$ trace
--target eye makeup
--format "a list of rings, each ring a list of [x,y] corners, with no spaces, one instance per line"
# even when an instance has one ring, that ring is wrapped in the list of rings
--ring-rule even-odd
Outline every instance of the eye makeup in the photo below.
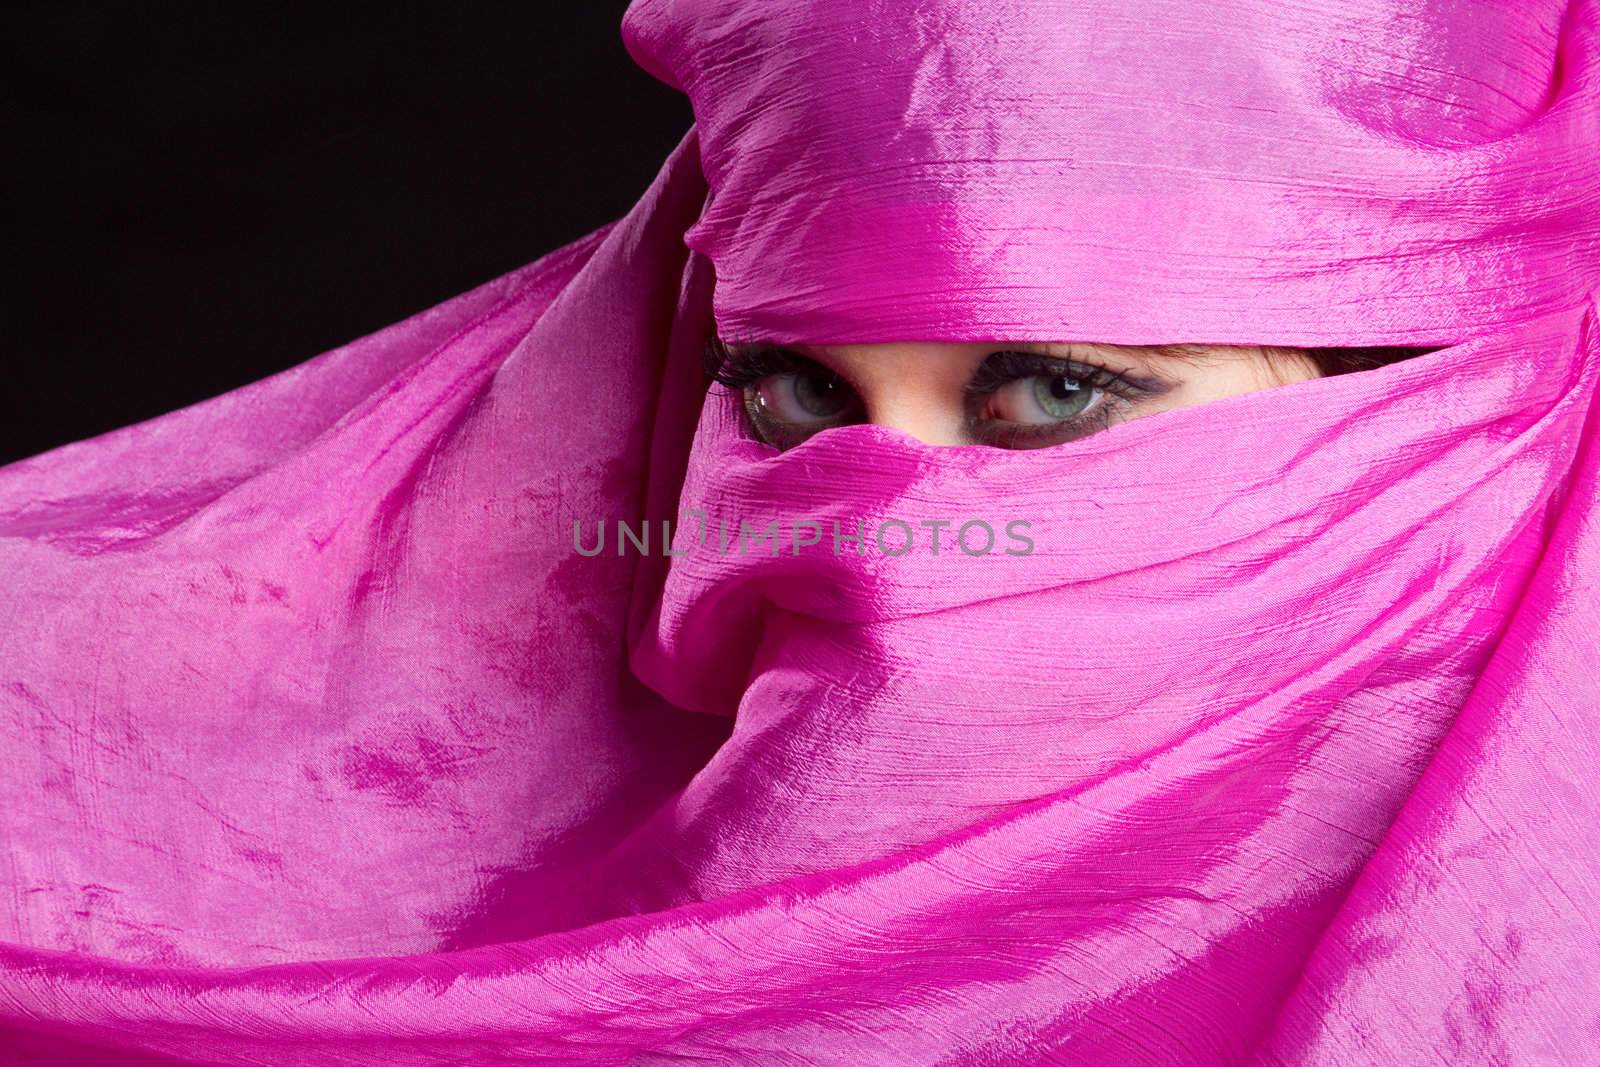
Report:
[[[1132,409],[1176,388],[1179,382],[1125,369],[1117,370],[1088,358],[1067,358],[1022,350],[999,350],[984,358],[952,403],[961,403],[969,437],[975,443],[1015,449],[1044,447],[1086,436],[1130,416]],[[808,356],[780,346],[758,343],[734,347],[719,343],[707,348],[707,372],[717,382],[739,394],[746,425],[755,438],[780,449],[791,448],[824,429],[865,421],[865,404],[852,385],[836,372]]]

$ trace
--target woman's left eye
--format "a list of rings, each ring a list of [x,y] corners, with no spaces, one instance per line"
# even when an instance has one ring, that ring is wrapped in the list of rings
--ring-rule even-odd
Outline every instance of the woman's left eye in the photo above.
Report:
[[[1002,351],[991,354],[980,366],[966,387],[972,436],[984,443],[1010,448],[1045,447],[1096,432],[1124,419],[1147,401],[1173,389],[1174,382],[1127,369],[1116,371],[1102,365],[1023,351]]]
[[[1045,425],[1078,419],[1096,410],[1107,401],[1104,390],[1066,374],[1042,374],[1016,379],[991,393],[984,417],[1024,426]]]

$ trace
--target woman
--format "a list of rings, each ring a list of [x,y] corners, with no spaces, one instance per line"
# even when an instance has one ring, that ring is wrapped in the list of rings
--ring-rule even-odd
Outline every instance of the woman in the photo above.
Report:
[[[1216,3],[1131,14],[1114,2],[639,3],[622,30],[640,64],[690,94],[697,122],[628,217],[483,288],[248,388],[0,471],[7,590],[1,692],[12,767],[0,781],[10,889],[0,933],[0,1027],[17,1063],[1590,1063],[1596,1054],[1593,818],[1600,524],[1596,336],[1600,8],[1588,0],[1482,5]],[[1348,373],[1261,384],[1268,349],[1426,349]],[[574,552],[573,527],[615,520],[655,539]],[[1136,413],[1107,396],[1136,378],[1170,387]],[[982,529],[1023,531],[1031,551],[987,544]],[[701,366],[708,335],[726,383],[708,391]]]

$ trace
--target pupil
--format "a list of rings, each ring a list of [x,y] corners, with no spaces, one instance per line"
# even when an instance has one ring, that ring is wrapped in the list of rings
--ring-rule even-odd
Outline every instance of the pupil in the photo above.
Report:
[[[799,377],[795,383],[795,396],[800,405],[812,415],[825,416],[836,414],[844,408],[847,398],[842,387],[842,380],[836,375],[807,375]]]
[[[1067,378],[1058,376],[1051,380],[1050,390],[1051,394],[1055,399],[1062,400],[1067,399],[1072,392],[1076,391],[1077,383]]]

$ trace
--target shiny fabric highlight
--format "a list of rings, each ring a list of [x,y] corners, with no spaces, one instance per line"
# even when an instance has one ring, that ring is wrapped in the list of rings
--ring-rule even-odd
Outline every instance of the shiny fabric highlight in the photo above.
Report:
[[[0,1064],[1079,1064],[1094,1065],[1591,1064],[1600,1054],[1600,854],[1593,829],[1600,814],[1600,245],[1600,4],[1158,3],[1137,17],[1099,1],[812,4],[637,0],[622,30],[640,64],[688,91],[698,120],[629,215],[478,289],[245,389],[0,469],[0,718],[7,769],[0,779]],[[882,426],[845,426],[780,454],[745,433],[734,398],[700,375],[709,331],[814,342],[901,339],[1444,345],[1412,360],[1151,415],[1052,449],[934,448]],[[617,518],[651,532],[650,551],[574,544]],[[992,552],[963,552],[959,524],[979,518],[1002,532]],[[722,551],[716,530],[781,530],[752,549]],[[897,556],[872,531],[898,521],[916,542]],[[1025,520],[1031,551],[1007,555],[1007,521]],[[1104,74],[1093,86],[1046,77],[1064,67]]]

